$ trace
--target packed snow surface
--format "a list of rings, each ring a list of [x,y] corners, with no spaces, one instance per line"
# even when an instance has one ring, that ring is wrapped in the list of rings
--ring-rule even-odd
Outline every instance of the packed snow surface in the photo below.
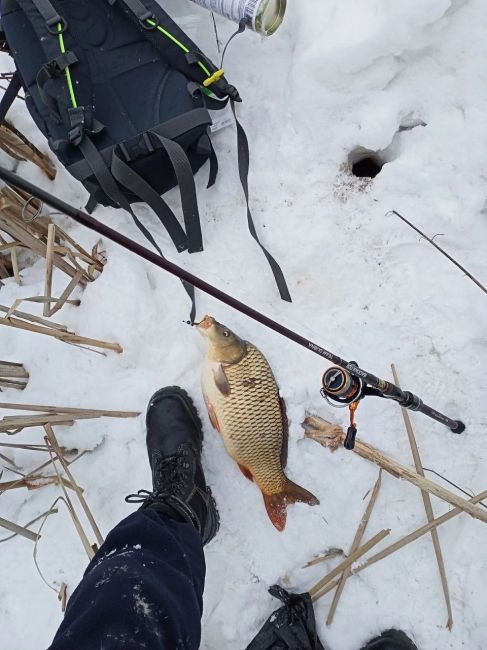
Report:
[[[268,40],[247,32],[234,41],[224,62],[228,78],[239,88],[244,101],[240,112],[251,146],[251,204],[259,233],[282,265],[293,296],[292,305],[280,302],[268,265],[247,231],[243,195],[237,176],[235,128],[222,129],[214,138],[222,169],[216,186],[207,191],[204,169],[197,178],[205,241],[204,254],[178,256],[153,214],[143,205],[136,209],[171,259],[263,312],[382,377],[391,378],[391,362],[395,362],[403,386],[421,395],[429,404],[467,423],[465,435],[457,436],[422,415],[411,415],[425,467],[433,469],[473,494],[485,490],[486,444],[485,389],[487,299],[484,292],[389,211],[397,210],[424,230],[483,281],[487,281],[487,174],[487,13],[484,0],[322,0],[288,2],[285,24]],[[25,393],[4,392],[2,400],[106,409],[131,409],[143,412],[152,393],[163,385],[180,384],[192,394],[204,418],[204,465],[221,513],[221,533],[206,549],[207,573],[202,649],[242,650],[277,605],[266,591],[275,582],[303,593],[338,563],[336,559],[309,569],[301,568],[313,557],[335,547],[347,553],[379,470],[374,465],[345,450],[333,454],[304,437],[301,425],[307,410],[347,426],[347,411],[333,411],[319,396],[320,380],[326,364],[316,356],[202,294],[198,294],[198,316],[209,313],[263,350],[276,373],[290,418],[288,476],[320,497],[321,506],[290,505],[286,531],[279,534],[268,520],[259,490],[242,476],[207,419],[199,384],[204,341],[184,323],[190,307],[178,281],[105,240],[108,263],[101,277],[80,294],[81,307],[66,306],[55,318],[84,335],[121,343],[125,353],[100,355],[33,334],[2,327],[0,358],[24,362],[32,376]],[[423,650],[486,650],[486,525],[463,514],[439,529],[452,598],[454,625],[451,632],[445,628],[447,615],[431,539],[427,536],[348,580],[332,627],[325,624],[332,593],[316,604],[321,639],[333,650],[357,650],[370,636],[393,626],[406,630]],[[90,452],[71,467],[104,534],[132,510],[123,496],[150,485],[142,416],[138,419],[81,421],[72,428],[56,428],[61,444]],[[46,648],[62,617],[56,594],[42,582],[34,566],[31,541],[19,537],[0,546],[0,649]],[[63,503],[46,523],[37,550],[37,561],[47,583],[57,590],[64,581],[72,594],[88,561]],[[386,474],[365,539],[390,527],[389,544],[424,524],[425,514],[419,490]],[[413,465],[400,409],[391,402],[369,399],[358,410],[359,435],[405,465]],[[60,490],[52,486],[33,492],[17,489],[0,497],[0,516],[24,524],[48,509]],[[210,15],[187,0],[162,2],[208,54],[218,57]],[[57,180],[51,184],[32,164],[16,164],[3,154],[0,161],[80,208],[87,202],[86,191],[59,166]],[[15,299],[42,294],[44,266],[40,259],[24,272],[21,288],[10,279],[1,290],[1,304],[11,305]],[[386,163],[374,181],[354,178],[348,168],[349,154],[364,150],[379,152]],[[145,244],[128,214],[100,207],[95,216]],[[47,146],[19,100],[10,117],[41,149]],[[53,217],[75,238],[90,248],[98,237],[60,216]],[[10,457],[27,472],[45,459],[43,454],[18,450]],[[42,430],[29,429],[15,440],[41,443]],[[231,22],[216,20],[222,42],[235,30]],[[447,504],[432,498],[436,516],[448,511]],[[64,276],[55,273],[55,287],[63,289]],[[167,196],[177,211],[178,190]],[[3,70],[11,69],[11,60],[3,55]],[[5,469],[2,481],[16,478]]]

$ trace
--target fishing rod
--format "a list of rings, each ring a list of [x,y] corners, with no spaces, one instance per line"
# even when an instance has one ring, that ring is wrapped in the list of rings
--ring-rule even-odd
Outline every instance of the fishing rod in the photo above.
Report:
[[[377,396],[393,400],[408,410],[419,412],[449,428],[453,433],[460,434],[465,431],[465,424],[459,420],[454,420],[425,404],[420,397],[374,375],[362,369],[354,362],[347,361],[263,314],[159,255],[153,252],[82,211],[77,209],[12,172],[0,166],[0,178],[75,220],[78,223],[113,241],[133,253],[256,321],[268,328],[334,364],[334,367],[327,370],[323,377],[322,396],[340,406],[348,406],[352,416],[345,443],[346,448],[353,449],[357,432],[354,417],[355,411],[361,400],[368,396]]]

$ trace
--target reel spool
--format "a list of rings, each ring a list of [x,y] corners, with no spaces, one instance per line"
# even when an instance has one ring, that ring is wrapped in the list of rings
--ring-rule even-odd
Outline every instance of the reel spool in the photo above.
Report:
[[[322,385],[321,394],[323,398],[327,400],[330,405],[336,408],[345,407],[361,400],[364,396],[366,386],[362,379],[351,374],[346,370],[340,367],[335,366],[328,369],[324,374],[322,378]]]

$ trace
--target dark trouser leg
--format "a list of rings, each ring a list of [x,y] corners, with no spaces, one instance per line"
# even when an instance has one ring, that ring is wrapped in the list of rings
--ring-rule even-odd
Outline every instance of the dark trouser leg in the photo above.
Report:
[[[119,650],[123,649],[174,650],[195,650],[199,648],[201,632],[202,597],[205,577],[205,563],[201,539],[193,525],[163,518],[151,509],[135,512],[124,520],[109,534],[105,543],[90,564],[82,581],[68,602],[65,618],[58,631],[50,650]]]

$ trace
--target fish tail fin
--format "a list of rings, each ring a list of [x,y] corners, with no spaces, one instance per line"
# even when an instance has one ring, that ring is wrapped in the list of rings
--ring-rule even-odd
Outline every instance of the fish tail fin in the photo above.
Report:
[[[280,493],[270,494],[263,493],[264,502],[269,518],[278,531],[283,531],[286,525],[287,513],[287,504],[292,504],[298,502],[308,503],[310,506],[319,505],[319,500],[310,492],[298,485],[287,479],[283,489]]]

